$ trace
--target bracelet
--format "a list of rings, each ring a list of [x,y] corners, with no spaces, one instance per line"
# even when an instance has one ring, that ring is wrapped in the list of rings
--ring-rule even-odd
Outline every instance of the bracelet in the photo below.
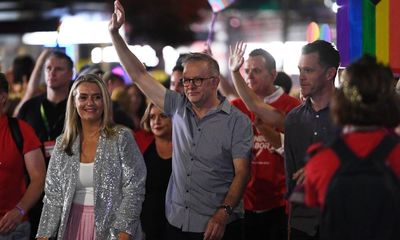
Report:
[[[25,213],[24,209],[17,205],[14,207],[17,209],[21,216],[25,216],[26,212]]]

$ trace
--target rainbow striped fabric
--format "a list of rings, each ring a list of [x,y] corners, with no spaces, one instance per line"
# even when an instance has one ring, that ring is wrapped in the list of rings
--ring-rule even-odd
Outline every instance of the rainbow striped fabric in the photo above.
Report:
[[[226,8],[234,2],[236,1],[234,0],[208,0],[209,4],[210,4],[213,11],[213,12],[217,12],[221,11]]]
[[[378,60],[386,64],[389,64],[395,73],[400,74],[400,12],[400,0],[337,0],[339,7],[337,15],[337,45],[340,53],[342,66],[346,66],[366,53],[376,56]]]

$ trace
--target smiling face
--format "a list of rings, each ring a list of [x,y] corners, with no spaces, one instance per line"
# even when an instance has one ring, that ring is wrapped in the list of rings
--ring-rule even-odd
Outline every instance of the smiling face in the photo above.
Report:
[[[164,114],[159,108],[153,105],[151,108],[149,115],[149,119],[151,131],[156,137],[163,137],[170,138],[172,134],[172,126],[171,119]]]
[[[83,82],[77,87],[74,99],[75,106],[80,117],[82,122],[100,123],[101,121],[104,108],[103,96],[99,87],[96,83],[87,82]]]

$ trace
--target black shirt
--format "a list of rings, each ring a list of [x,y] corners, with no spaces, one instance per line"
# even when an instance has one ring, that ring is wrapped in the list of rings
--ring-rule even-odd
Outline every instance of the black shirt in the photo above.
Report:
[[[20,110],[18,114],[18,118],[22,119],[29,123],[34,129],[39,139],[43,142],[50,140],[55,140],[63,131],[66,108],[67,99],[64,100],[56,104],[50,102],[47,98],[45,94],[40,95],[33,98],[24,103]],[[42,107],[44,111],[44,115],[42,117],[41,111]],[[46,122],[48,123],[47,128],[46,126]]]
[[[146,240],[161,240],[164,234],[164,227],[166,226],[167,220],[165,216],[165,196],[172,169],[172,158],[164,159],[159,156],[157,152],[154,140],[143,154],[147,170],[145,199],[142,206],[141,219],[143,230],[146,235]]]
[[[296,181],[292,180],[292,175],[305,165],[306,161],[306,152],[308,147],[312,144],[319,142],[327,143],[332,140],[337,134],[338,130],[332,123],[330,116],[329,106],[318,111],[314,111],[312,107],[311,100],[308,98],[303,104],[295,108],[290,112],[288,114],[285,120],[285,135],[284,139],[285,161],[286,181],[289,196],[296,185]],[[292,209],[290,222],[292,227],[312,235],[316,233],[319,222],[318,209],[311,209],[293,204]]]

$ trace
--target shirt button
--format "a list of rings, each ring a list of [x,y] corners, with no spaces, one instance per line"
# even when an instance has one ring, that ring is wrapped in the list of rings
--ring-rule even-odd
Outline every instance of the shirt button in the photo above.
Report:
[[[319,115],[316,115],[316,118],[319,118]]]
[[[194,143],[191,145],[195,146],[197,144]]]
[[[189,175],[191,174],[187,174],[187,177],[191,176]]]
[[[193,161],[195,159],[192,158],[189,160]]]
[[[319,134],[316,132],[314,132],[314,136],[317,136]]]
[[[185,209],[188,209],[188,206],[186,206]]]
[[[187,194],[189,191],[190,190],[186,190]]]
[[[199,129],[198,127],[198,131],[201,131],[200,127]]]

